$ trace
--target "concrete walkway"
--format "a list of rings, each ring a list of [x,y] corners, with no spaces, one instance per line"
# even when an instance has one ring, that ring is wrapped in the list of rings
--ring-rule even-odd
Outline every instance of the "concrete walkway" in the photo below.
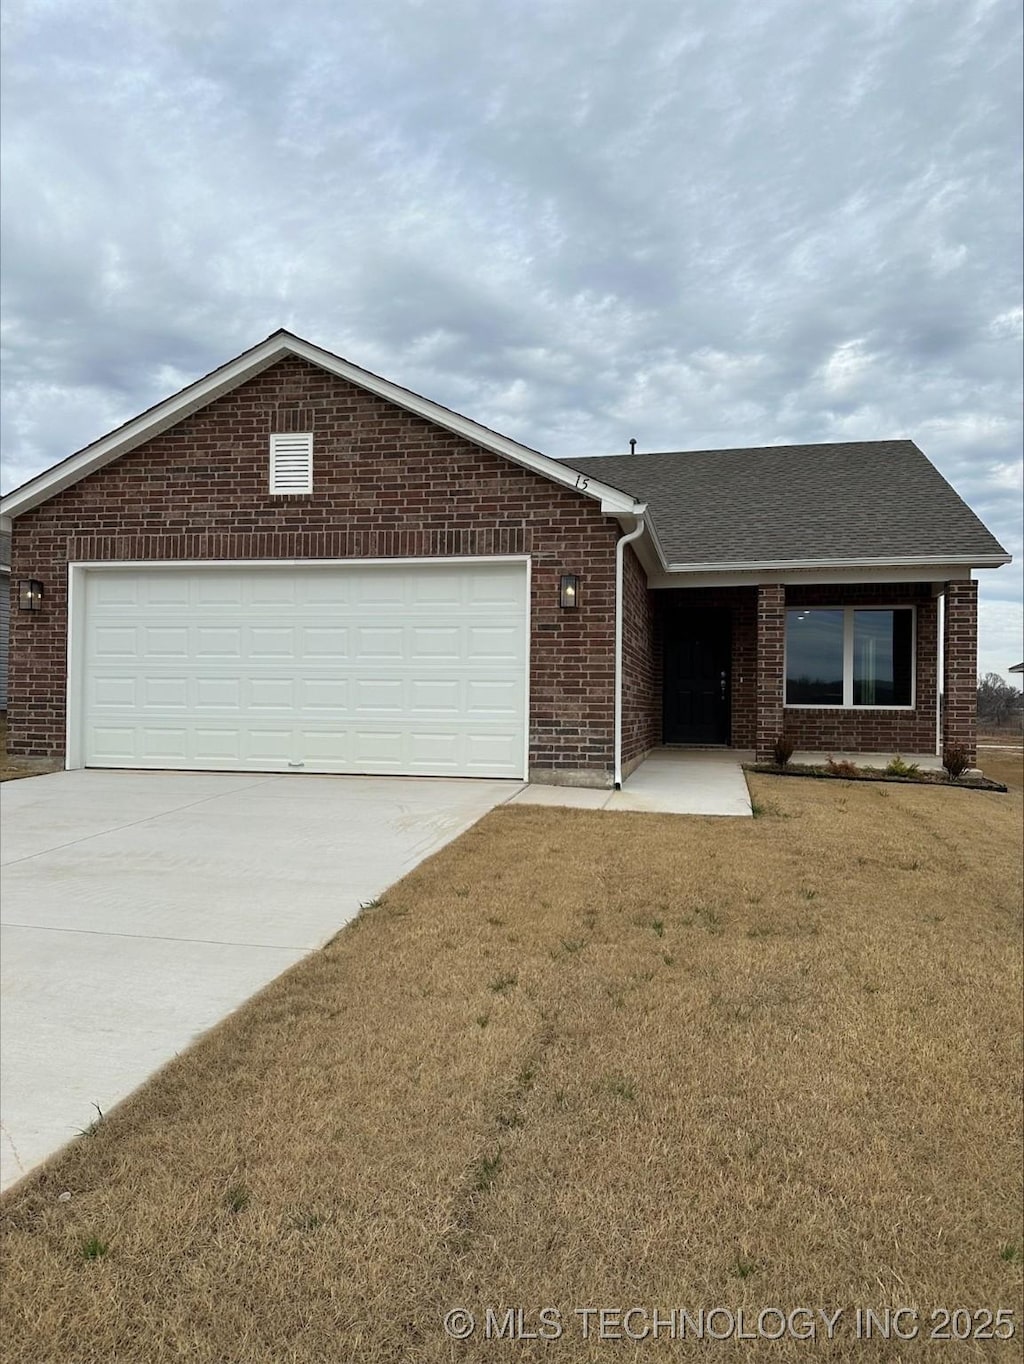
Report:
[[[621,790],[565,787],[531,784],[512,798],[512,804],[659,813],[736,816],[752,816],[750,797],[741,763],[753,761],[753,753],[737,750],[657,749],[625,781]]]
[[[202,1033],[287,968],[331,937],[368,902],[518,789],[519,783],[505,781],[93,771],[61,772],[0,785],[3,815],[2,996],[0,1003],[0,1186],[9,1185],[96,1118],[94,1104],[107,1111]]]

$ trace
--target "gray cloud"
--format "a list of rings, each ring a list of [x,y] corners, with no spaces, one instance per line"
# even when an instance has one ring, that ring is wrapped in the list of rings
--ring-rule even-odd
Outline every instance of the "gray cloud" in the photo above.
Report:
[[[916,439],[1016,555],[1020,556],[1019,16],[1013,0],[762,1],[647,0],[630,8],[604,0],[527,0],[491,7],[460,0],[301,0],[283,9],[260,0],[152,0],[142,8],[91,0],[9,0],[5,7],[4,486],[12,486],[282,325],[554,455],[621,450],[633,434],[645,449],[908,435]],[[983,576],[982,662],[1002,670],[1020,651],[1020,574],[1016,566]]]

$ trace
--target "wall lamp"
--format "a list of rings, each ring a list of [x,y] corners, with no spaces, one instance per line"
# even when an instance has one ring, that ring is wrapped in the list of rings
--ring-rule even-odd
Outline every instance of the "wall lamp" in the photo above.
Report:
[[[25,612],[38,612],[41,608],[43,596],[43,584],[37,580],[26,580],[19,582],[18,605],[19,610]]]
[[[574,609],[578,607],[579,599],[579,576],[574,574],[563,574],[560,579],[559,605],[562,609]]]

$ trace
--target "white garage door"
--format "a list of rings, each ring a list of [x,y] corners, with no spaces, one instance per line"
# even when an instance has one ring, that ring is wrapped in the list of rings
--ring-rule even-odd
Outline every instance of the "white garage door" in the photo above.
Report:
[[[524,776],[527,702],[528,599],[525,561],[464,563],[89,569],[85,574],[84,618],[74,628],[81,631],[82,755],[87,766],[508,777]]]

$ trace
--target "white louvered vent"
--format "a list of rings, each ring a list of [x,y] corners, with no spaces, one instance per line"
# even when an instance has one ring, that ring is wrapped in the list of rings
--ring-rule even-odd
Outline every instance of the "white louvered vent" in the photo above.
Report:
[[[299,494],[312,493],[313,436],[311,432],[273,433],[270,438],[270,493],[275,494]]]

